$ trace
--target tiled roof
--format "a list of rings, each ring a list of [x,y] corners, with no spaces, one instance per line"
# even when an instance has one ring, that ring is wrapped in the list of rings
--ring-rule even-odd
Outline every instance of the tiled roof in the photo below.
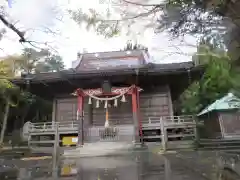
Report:
[[[82,54],[83,58],[86,59],[95,59],[96,57],[102,59],[112,58],[115,57],[113,58],[122,57],[127,55],[136,56],[141,56],[143,52],[143,50],[132,50],[130,51],[114,51],[102,52],[86,53]],[[130,52],[129,54],[127,53]]]
[[[227,95],[218,100],[217,100],[213,103],[208,106],[200,112],[197,116],[201,116],[207,113],[217,110],[225,110],[236,109],[236,108],[240,109],[240,99],[231,93],[228,93]]]
[[[76,71],[75,69],[71,69],[65,70],[58,72],[51,72],[35,74],[31,75],[31,80],[32,82],[45,81],[60,81],[67,77],[71,77],[84,78],[89,77],[89,78],[100,75],[109,76],[129,74],[136,74],[137,69],[139,74],[159,74],[181,72],[186,72],[188,68],[189,69],[197,69],[200,67],[195,67],[193,62],[185,62],[181,63],[161,64],[152,64],[152,63],[144,65],[138,68],[134,68],[114,70],[104,70],[84,71]],[[24,79],[18,78],[10,80],[13,82],[20,83]]]

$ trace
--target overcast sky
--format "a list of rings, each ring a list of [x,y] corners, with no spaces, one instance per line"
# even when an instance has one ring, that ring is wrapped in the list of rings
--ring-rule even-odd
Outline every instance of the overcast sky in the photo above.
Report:
[[[7,8],[7,10],[10,15],[11,21],[21,30],[27,30],[26,36],[28,40],[37,41],[36,45],[38,46],[45,47],[47,41],[47,46],[56,50],[62,56],[67,67],[70,67],[72,61],[76,59],[77,52],[84,49],[90,52],[112,51],[122,49],[128,40],[135,39],[140,43],[148,47],[154,62],[161,63],[166,63],[187,61],[191,60],[191,54],[197,49],[183,45],[186,43],[195,45],[196,41],[193,37],[188,36],[183,39],[171,40],[171,37],[165,32],[158,34],[154,34],[152,29],[149,29],[137,36],[132,36],[130,37],[123,34],[117,37],[109,39],[99,36],[92,30],[86,30],[85,26],[80,27],[71,19],[66,11],[68,9],[76,9],[79,7],[86,11],[90,8],[94,8],[100,11],[105,11],[107,6],[112,5],[107,3],[100,0],[89,0],[85,1],[69,0],[13,0],[12,8]],[[5,56],[10,54],[19,53],[24,46],[18,43],[19,37],[9,30],[4,38],[0,43],[0,48],[4,49],[0,53],[1,56]],[[51,33],[47,34],[43,31],[50,30],[57,32],[56,36]],[[64,17],[61,21],[55,19],[57,18]]]

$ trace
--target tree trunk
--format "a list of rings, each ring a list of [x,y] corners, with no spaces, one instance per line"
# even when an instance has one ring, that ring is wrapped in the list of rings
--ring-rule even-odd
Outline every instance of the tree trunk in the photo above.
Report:
[[[3,143],[5,132],[7,126],[7,122],[9,113],[10,103],[9,105],[8,99],[5,106],[5,109],[4,114],[2,127],[0,137],[0,144],[4,144]]]

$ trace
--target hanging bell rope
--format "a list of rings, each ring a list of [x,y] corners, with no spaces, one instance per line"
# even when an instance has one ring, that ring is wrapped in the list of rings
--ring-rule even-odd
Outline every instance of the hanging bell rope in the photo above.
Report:
[[[122,102],[126,102],[126,98],[125,95],[123,95],[121,101]]]
[[[118,105],[118,99],[115,99],[114,102],[114,107],[117,107]]]
[[[100,106],[100,101],[98,99],[96,102],[96,108],[99,108]]]
[[[105,126],[104,124],[105,128],[107,128],[109,127],[109,117],[108,108],[106,108],[106,115]]]
[[[107,108],[108,106],[108,101],[106,99],[104,106],[104,108]]]
[[[77,122],[79,119],[79,110],[77,110],[76,117]]]
[[[93,98],[89,97],[88,104],[91,105],[92,103],[92,99]]]

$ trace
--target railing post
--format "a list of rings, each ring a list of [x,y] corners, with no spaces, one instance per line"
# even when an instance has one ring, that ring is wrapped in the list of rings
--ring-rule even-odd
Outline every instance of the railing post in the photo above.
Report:
[[[195,145],[197,149],[199,145],[199,140],[198,127],[198,120],[195,118],[192,120],[195,121],[194,133],[195,137]]]
[[[30,149],[31,143],[31,133],[29,133],[28,138],[28,146]]]
[[[55,122],[53,120],[50,126],[52,130],[53,128],[53,126]]]
[[[161,133],[162,138],[161,136],[162,147],[165,152],[167,148],[166,146],[168,145],[166,145],[167,143],[167,132],[164,125],[164,121],[162,117],[160,119]]]
[[[46,123],[44,123],[43,125],[43,129],[45,132],[46,127]]]
[[[57,165],[58,156],[59,154],[58,155],[59,145],[59,125],[57,122],[56,125],[54,139],[54,146],[53,153],[52,158],[53,156],[53,170],[56,171]]]
[[[27,130],[29,134],[31,131],[32,131],[33,127],[32,123],[29,123],[28,130]]]
[[[164,157],[164,170],[165,180],[170,180],[171,178],[171,165],[168,159],[166,158],[168,157]]]
[[[153,123],[151,122],[151,118],[149,116],[148,120],[149,124]]]
[[[178,124],[182,123],[181,122],[181,117],[179,116],[177,116]]]

